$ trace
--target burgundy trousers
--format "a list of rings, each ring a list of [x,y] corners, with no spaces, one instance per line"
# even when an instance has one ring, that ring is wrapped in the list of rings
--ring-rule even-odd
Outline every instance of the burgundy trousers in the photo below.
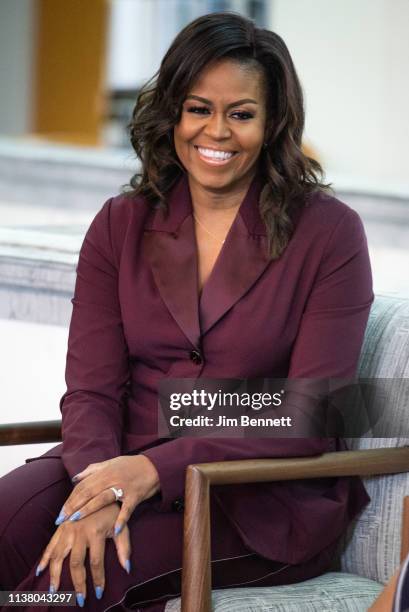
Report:
[[[12,590],[49,591],[49,573],[47,568],[36,578],[35,571],[43,552],[56,529],[55,520],[62,506],[72,490],[72,484],[60,458],[47,458],[22,465],[0,479],[0,590]],[[131,571],[129,576],[119,564],[113,539],[107,541],[105,552],[105,590],[101,600],[96,599],[87,555],[85,566],[87,574],[85,609],[94,612],[134,610],[154,612],[164,612],[167,600],[180,595],[182,555],[183,512],[158,513],[147,500],[136,508],[129,522],[132,551],[131,558]],[[336,544],[304,564],[290,566],[263,558],[247,548],[216,503],[212,503],[212,525],[219,534],[222,529],[223,537],[212,540],[212,588],[288,584],[309,579],[326,571],[331,563]],[[68,555],[63,564],[59,591],[73,591],[70,573]],[[54,606],[24,608],[33,611],[50,610]]]

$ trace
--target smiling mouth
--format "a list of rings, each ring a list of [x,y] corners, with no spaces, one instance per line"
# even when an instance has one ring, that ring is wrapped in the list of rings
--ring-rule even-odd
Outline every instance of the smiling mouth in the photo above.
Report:
[[[199,155],[200,159],[211,165],[224,165],[228,163],[231,159],[237,155],[237,151],[227,151],[211,149],[194,145],[194,149],[195,148]]]

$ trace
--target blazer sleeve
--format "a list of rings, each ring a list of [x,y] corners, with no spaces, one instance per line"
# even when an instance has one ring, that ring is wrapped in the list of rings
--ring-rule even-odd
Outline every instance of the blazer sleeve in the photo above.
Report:
[[[289,378],[330,378],[353,379],[356,375],[357,367],[371,305],[374,299],[372,287],[372,276],[366,237],[361,219],[355,211],[348,208],[328,238],[317,274],[315,282],[304,310],[290,362]]]
[[[366,324],[373,299],[371,270],[366,239],[362,223],[357,213],[348,208],[333,230],[326,243],[314,283],[305,307],[292,353],[288,377],[293,378],[323,378],[327,377],[346,378],[355,376]],[[158,506],[159,511],[169,511],[173,501],[183,495],[185,472],[188,465],[194,463],[240,459],[311,456],[320,454],[330,448],[330,440],[323,438],[222,438],[179,438],[142,452],[155,464],[161,482],[161,501]]]
[[[110,232],[111,200],[108,200],[94,218],[85,236],[79,256],[74,296],[72,300],[73,308],[69,330],[68,347],[65,373],[67,389],[60,401],[60,409],[62,413],[62,436],[63,440],[62,459],[65,467],[71,477],[86,468],[90,463],[103,461],[121,455],[122,420],[122,401],[129,377],[128,352],[123,330],[118,293],[118,279]]]

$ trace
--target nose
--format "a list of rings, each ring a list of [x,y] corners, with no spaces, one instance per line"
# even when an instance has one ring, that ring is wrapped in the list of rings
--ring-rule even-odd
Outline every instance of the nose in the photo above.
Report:
[[[208,116],[205,127],[205,134],[212,138],[217,139],[223,139],[231,137],[231,131],[223,114],[215,112]]]

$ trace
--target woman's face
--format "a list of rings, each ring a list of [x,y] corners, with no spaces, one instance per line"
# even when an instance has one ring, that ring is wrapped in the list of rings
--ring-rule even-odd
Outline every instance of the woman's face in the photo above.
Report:
[[[264,141],[266,121],[266,105],[264,83],[261,71],[229,60],[222,60],[205,68],[195,82],[185,98],[180,121],[174,128],[174,140],[176,152],[190,179],[202,187],[211,190],[225,190],[251,179],[255,174],[261,149]]]

